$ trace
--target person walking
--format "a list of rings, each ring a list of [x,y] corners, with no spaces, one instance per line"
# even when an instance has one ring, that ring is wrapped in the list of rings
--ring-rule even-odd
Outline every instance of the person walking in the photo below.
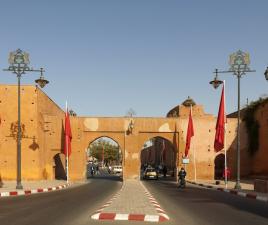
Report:
[[[178,174],[179,181],[178,179],[179,184],[179,188],[184,188],[186,184],[185,179],[185,178],[187,174],[183,167],[182,167]]]
[[[99,169],[99,165],[96,165],[96,175],[100,174]]]
[[[167,169],[166,165],[164,165],[162,171],[165,178],[167,173]]]

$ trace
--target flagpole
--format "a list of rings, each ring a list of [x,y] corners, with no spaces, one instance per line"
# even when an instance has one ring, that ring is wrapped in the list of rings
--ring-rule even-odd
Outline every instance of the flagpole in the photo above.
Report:
[[[228,181],[227,166],[227,158],[226,143],[226,116],[225,116],[224,121],[224,149],[225,155],[224,153],[225,157],[225,169],[224,173],[225,177],[225,189],[229,188],[228,187]],[[225,110],[226,108],[226,103],[225,99],[226,101],[225,94],[225,80],[223,81],[224,89],[224,115],[227,115],[226,114]]]
[[[68,166],[69,162],[69,151],[68,147],[69,148],[68,144],[68,140],[66,139],[66,135],[65,133],[65,137],[66,153],[66,171],[67,185],[69,182],[69,164]],[[66,117],[68,112],[67,100],[66,103]],[[66,130],[66,127],[65,128]]]
[[[195,151],[194,138],[193,139],[193,148],[194,162],[194,179],[196,183],[196,162]],[[190,107],[191,115],[192,117],[192,104]]]
[[[195,149],[194,140],[193,143],[193,147],[194,161],[194,178],[196,183],[197,177],[196,172],[197,174],[196,169],[196,160],[195,153]]]

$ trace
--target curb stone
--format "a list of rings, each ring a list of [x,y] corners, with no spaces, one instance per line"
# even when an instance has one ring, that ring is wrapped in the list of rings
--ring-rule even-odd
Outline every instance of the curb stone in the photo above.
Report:
[[[49,192],[63,189],[68,187],[69,186],[71,185],[69,184],[64,184],[66,185],[61,185],[54,187],[45,188],[41,188],[30,190],[11,191],[9,192],[0,192],[0,197],[4,197],[17,196],[29,195],[39,193]]]
[[[204,184],[191,181],[186,181],[189,183],[203,187],[216,190],[221,191],[235,195],[240,195],[238,196],[244,197],[261,201],[268,203],[268,197],[266,197],[251,193],[247,193],[235,190],[231,190],[220,187],[215,187],[210,185],[206,185]]]

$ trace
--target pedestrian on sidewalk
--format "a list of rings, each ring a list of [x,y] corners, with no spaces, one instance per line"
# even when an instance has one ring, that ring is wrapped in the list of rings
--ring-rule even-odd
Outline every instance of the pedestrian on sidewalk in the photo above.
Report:
[[[229,168],[227,166],[227,168],[223,170],[223,176],[224,180],[226,176],[229,181],[230,179],[231,172]]]

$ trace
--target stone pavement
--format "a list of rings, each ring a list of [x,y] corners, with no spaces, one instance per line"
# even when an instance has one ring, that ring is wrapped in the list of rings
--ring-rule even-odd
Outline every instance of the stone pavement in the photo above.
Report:
[[[148,191],[142,183],[141,181],[132,179],[128,179],[130,180],[125,180],[121,189],[115,196],[98,210],[97,209],[96,213],[90,218],[100,220],[134,220],[141,221],[156,222],[165,221],[169,219],[165,212],[150,193]]]
[[[16,181],[2,181],[2,186],[0,189],[0,197],[4,197],[22,195],[26,195],[44,192],[52,191],[61,189],[65,188],[70,185],[70,183],[67,185],[66,181],[62,180],[45,180],[41,181],[22,181],[23,189],[21,190],[16,189]]]
[[[235,185],[236,182],[232,180],[230,181],[228,181],[227,188],[226,188],[224,180],[219,182],[221,183],[216,185],[216,181],[214,180],[200,180],[192,181],[194,180],[190,181],[187,181],[190,183],[205,187],[227,192],[232,194],[236,194],[245,197],[247,197],[255,199],[266,202],[268,203],[268,193],[262,193],[254,191],[254,180],[242,180],[240,181],[241,189],[239,190],[234,189]]]

